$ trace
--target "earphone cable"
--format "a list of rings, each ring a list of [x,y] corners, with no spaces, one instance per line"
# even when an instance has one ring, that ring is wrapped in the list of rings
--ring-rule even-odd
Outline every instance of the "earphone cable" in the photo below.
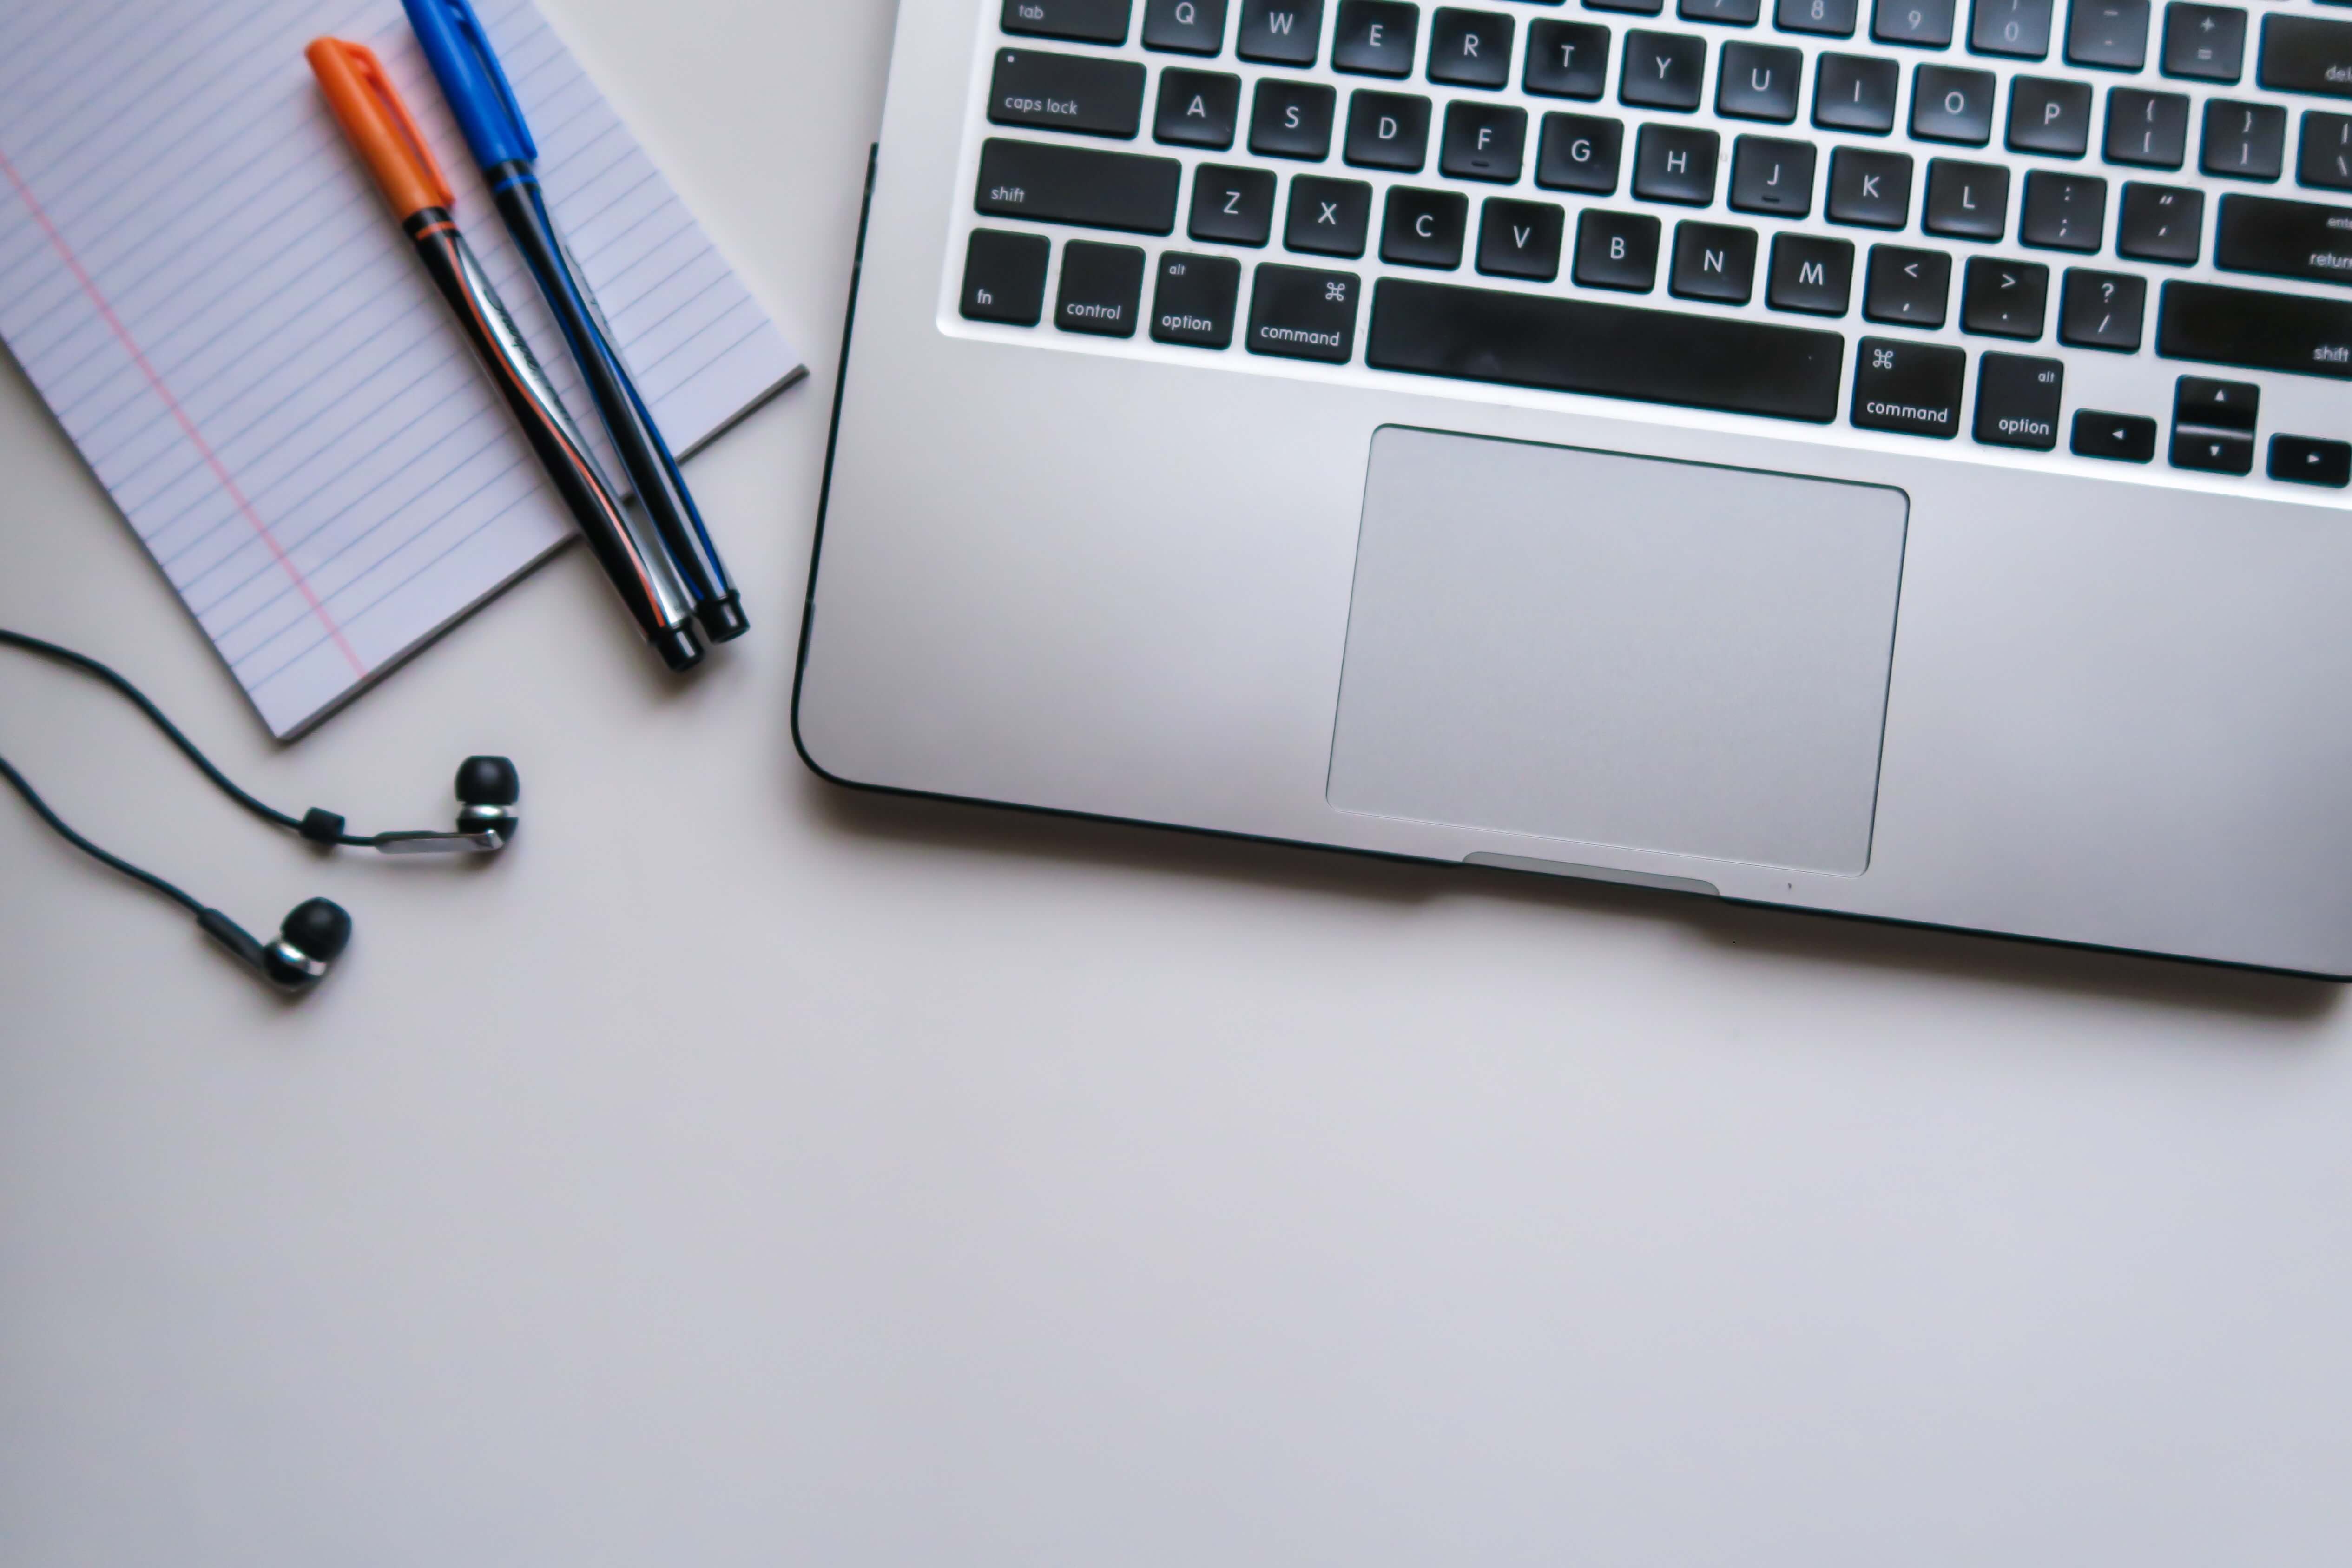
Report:
[[[48,826],[84,854],[170,898],[201,917],[206,912],[205,906],[173,884],[97,846],[63,821],[4,755],[0,757],[0,773]]]
[[[0,643],[57,661],[104,681],[139,708],[217,788],[249,813],[271,824],[310,837],[303,819],[275,809],[243,789],[223,773],[146,695],[122,675],[102,663],[75,651],[24,634],[0,627]],[[340,821],[329,820],[338,829],[331,840],[348,847],[372,847],[376,840],[340,831]],[[12,776],[21,793],[39,803],[12,769]]]

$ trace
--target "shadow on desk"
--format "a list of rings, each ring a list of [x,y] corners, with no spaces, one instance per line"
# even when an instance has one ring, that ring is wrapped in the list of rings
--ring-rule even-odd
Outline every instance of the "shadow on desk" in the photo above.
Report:
[[[2346,987],[2331,982],[1937,929],[1773,909],[1528,873],[1402,860],[1087,818],[843,788],[795,770],[827,824],[848,834],[1019,858],[1118,867],[1139,874],[1202,878],[1335,898],[1418,903],[1469,896],[1671,923],[1724,947],[1841,971],[1876,970],[2049,991],[2158,1007],[2296,1021],[2330,1016]]]

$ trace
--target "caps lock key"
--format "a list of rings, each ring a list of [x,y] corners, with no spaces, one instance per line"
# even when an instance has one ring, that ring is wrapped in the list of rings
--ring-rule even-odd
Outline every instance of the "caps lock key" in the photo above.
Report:
[[[1139,129],[1145,91],[1146,68],[1134,62],[1057,54],[1040,50],[1006,48],[997,52],[987,115],[996,124],[1035,127],[1121,139],[1134,139]]]

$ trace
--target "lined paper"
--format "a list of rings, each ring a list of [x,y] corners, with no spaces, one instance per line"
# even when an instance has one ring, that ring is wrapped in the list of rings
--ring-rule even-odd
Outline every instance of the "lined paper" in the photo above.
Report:
[[[577,371],[480,181],[396,0],[89,0],[71,5],[0,5],[0,333],[277,736],[295,737],[574,536],[572,523],[318,93],[301,49],[322,34],[365,41],[383,58],[457,190],[457,221],[581,425],[604,441]],[[488,0],[478,7],[533,128],[549,200],[665,434],[685,454],[803,373],[798,359],[530,0]]]

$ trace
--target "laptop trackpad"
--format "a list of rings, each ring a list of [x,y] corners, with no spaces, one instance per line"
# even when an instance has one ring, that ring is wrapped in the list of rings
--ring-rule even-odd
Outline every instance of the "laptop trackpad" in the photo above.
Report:
[[[1328,789],[1338,809],[1656,851],[1853,875],[1867,867],[1908,502],[1899,489],[1387,426],[1372,443]]]

